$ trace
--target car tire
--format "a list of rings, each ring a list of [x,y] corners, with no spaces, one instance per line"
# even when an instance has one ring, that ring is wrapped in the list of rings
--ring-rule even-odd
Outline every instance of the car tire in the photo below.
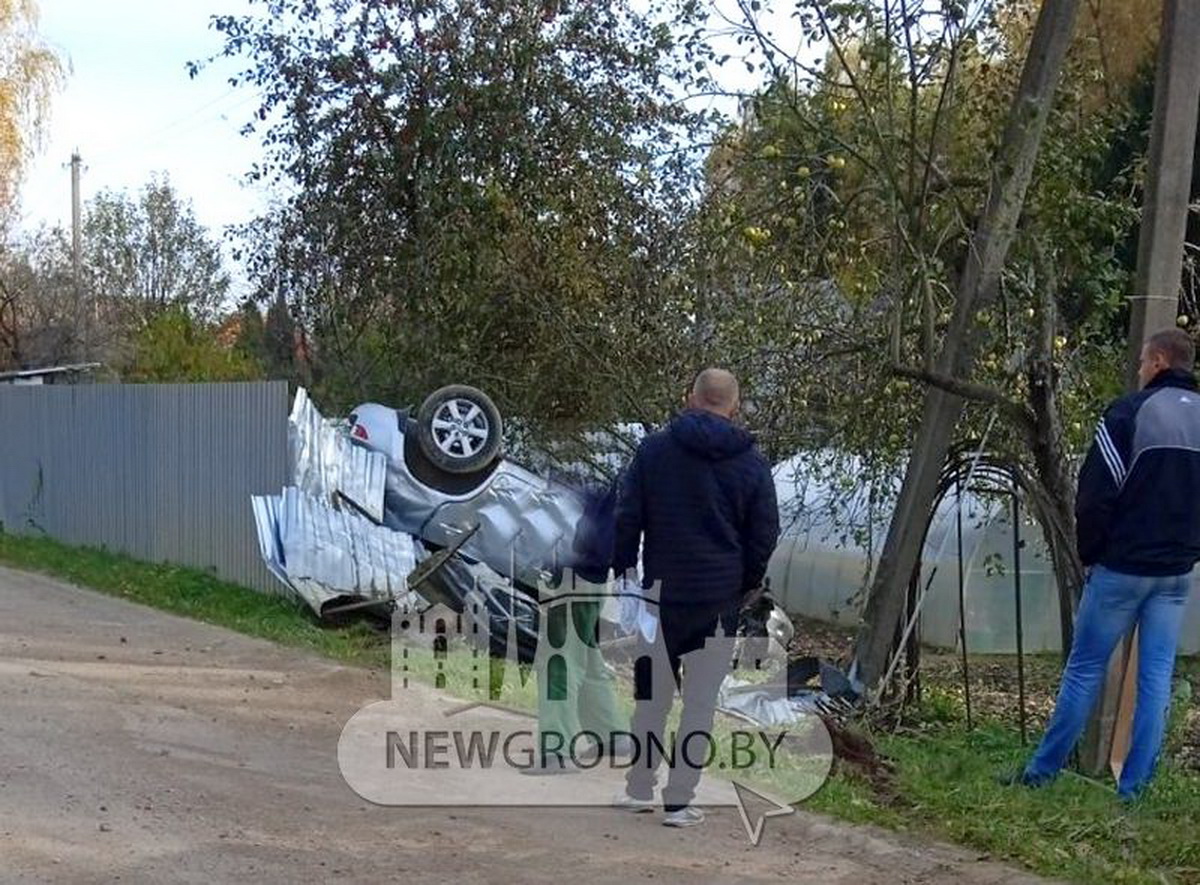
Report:
[[[422,454],[439,469],[451,474],[467,474],[483,470],[499,457],[502,441],[502,423],[499,410],[488,396],[476,388],[465,385],[450,385],[437,390],[427,397],[417,413],[418,441]]]

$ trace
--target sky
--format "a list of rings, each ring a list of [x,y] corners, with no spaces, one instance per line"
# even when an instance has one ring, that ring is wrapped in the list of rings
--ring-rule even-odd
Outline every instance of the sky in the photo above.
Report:
[[[255,94],[251,87],[230,88],[227,80],[237,69],[234,62],[221,61],[190,80],[186,62],[208,58],[222,47],[221,35],[209,26],[214,14],[258,12],[247,0],[38,0],[40,19],[38,29],[43,41],[58,52],[70,67],[64,85],[52,101],[43,145],[29,166],[21,191],[21,226],[28,231],[44,225],[69,227],[71,204],[69,160],[77,149],[82,159],[81,197],[84,202],[104,189],[137,191],[154,173],[167,173],[178,194],[192,201],[198,220],[215,232],[250,219],[267,207],[268,194],[244,184],[243,175],[261,154],[258,142],[237,132],[255,108]],[[728,65],[736,88],[753,88],[742,65]],[[779,14],[769,14],[777,27],[787,28],[789,3],[783,3]],[[735,0],[717,0],[730,13],[737,9]],[[237,288],[245,286],[236,268],[232,268]],[[741,54],[728,39],[729,53]]]
[[[247,87],[232,89],[226,79],[236,69],[227,63],[189,80],[185,63],[212,55],[221,45],[220,35],[208,26],[213,13],[246,11],[247,0],[40,0],[39,35],[67,61],[70,69],[63,88],[52,101],[44,144],[29,167],[21,191],[22,227],[70,223],[70,156],[77,149],[83,160],[81,190],[84,201],[104,188],[137,190],[154,173],[167,173],[179,194],[192,200],[199,221],[215,230],[250,219],[265,206],[265,196],[242,185],[241,177],[260,153],[255,142],[237,133],[254,108],[255,93]]]

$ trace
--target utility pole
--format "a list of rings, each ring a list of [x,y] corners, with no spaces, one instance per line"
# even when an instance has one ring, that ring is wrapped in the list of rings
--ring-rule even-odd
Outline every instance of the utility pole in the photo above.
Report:
[[[1200,5],[1193,0],[1164,0],[1155,85],[1155,95],[1134,294],[1132,295],[1126,379],[1129,389],[1136,389],[1138,364],[1144,340],[1159,330],[1176,326],[1200,101],[1200,54],[1194,50],[1200,43]],[[1137,644],[1131,640],[1118,647],[1110,663],[1103,696],[1083,747],[1083,767],[1094,772],[1122,765],[1128,744],[1128,725],[1136,692]]]
[[[74,313],[78,343],[78,360],[91,360],[91,328],[93,320],[89,306],[84,304],[83,285],[83,233],[82,212],[79,208],[79,175],[83,168],[83,159],[79,157],[78,147],[71,155],[71,284],[73,289]]]
[[[1145,339],[1158,330],[1174,327],[1177,320],[1200,96],[1200,53],[1195,52],[1200,36],[1200,5],[1190,0],[1164,0],[1144,203],[1140,231],[1135,289],[1131,300],[1127,384],[1131,390],[1135,388],[1140,352]]]
[[[72,228],[72,258],[73,280],[77,301],[81,292],[81,213],[80,188],[81,158],[77,150],[72,155],[70,162],[71,172]]]
[[[70,159],[71,175],[72,242],[72,276],[74,311],[74,317],[81,351],[78,355],[80,359],[88,357],[88,331],[89,323],[83,302],[81,242],[81,201],[80,192],[81,158],[77,149]]]

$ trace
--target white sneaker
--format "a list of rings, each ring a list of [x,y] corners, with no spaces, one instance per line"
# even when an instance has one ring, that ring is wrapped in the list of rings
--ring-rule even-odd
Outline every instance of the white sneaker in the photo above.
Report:
[[[634,813],[644,813],[652,811],[656,807],[656,803],[652,799],[648,800],[638,799],[629,795],[626,791],[621,791],[614,798],[612,803],[614,807]]]
[[[693,827],[700,824],[705,820],[705,813],[700,809],[693,806],[686,806],[675,811],[666,813],[662,822],[664,826],[679,828]]]

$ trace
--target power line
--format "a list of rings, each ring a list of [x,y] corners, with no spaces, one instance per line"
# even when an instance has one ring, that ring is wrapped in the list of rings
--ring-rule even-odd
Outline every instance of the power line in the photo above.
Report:
[[[141,134],[123,139],[119,144],[92,152],[93,163],[119,156],[128,157],[131,147],[144,150],[162,145],[196,132],[205,125],[221,119],[234,110],[261,97],[261,92],[256,91],[245,94],[237,101],[223,107],[215,113],[203,114],[241,91],[237,89],[231,89],[219,97],[206,103],[162,126],[145,130]]]

